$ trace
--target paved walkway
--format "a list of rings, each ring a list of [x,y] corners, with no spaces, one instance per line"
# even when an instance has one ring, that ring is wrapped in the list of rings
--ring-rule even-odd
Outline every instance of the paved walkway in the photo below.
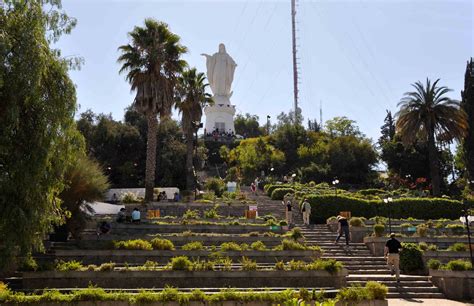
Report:
[[[473,306],[474,304],[470,303],[466,303],[460,302],[444,299],[388,299],[388,305],[391,306],[406,306],[404,305],[413,306],[417,305],[424,306],[462,306],[469,305]]]

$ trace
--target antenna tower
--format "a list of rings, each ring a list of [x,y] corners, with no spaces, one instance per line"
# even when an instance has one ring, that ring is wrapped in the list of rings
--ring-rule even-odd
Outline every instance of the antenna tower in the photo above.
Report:
[[[291,5],[292,27],[292,44],[293,66],[293,70],[294,92],[294,123],[296,124],[297,122],[296,117],[298,113],[298,67],[297,56],[296,33],[296,1],[298,0],[291,0]]]

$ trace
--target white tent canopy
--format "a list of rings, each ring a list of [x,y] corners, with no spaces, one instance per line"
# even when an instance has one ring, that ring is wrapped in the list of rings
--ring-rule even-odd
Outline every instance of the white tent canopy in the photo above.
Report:
[[[101,202],[94,202],[90,203],[86,203],[90,208],[92,208],[93,212],[89,212],[89,210],[84,208],[83,209],[83,210],[92,215],[106,215],[117,214],[120,210],[121,208],[125,208],[125,206],[124,205],[120,205],[112,204]]]

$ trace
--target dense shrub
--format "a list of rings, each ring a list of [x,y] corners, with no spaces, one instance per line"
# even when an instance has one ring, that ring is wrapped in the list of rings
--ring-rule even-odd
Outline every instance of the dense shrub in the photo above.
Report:
[[[174,250],[175,248],[173,242],[167,239],[157,238],[155,238],[151,240],[151,244],[154,250]]]
[[[444,266],[443,265],[443,269],[455,271],[463,271],[472,270],[473,267],[472,266],[471,262],[463,260],[457,259],[459,260],[453,260],[449,262]]]
[[[245,271],[253,271],[257,270],[257,262],[254,260],[250,259],[246,257],[242,257],[241,261],[240,262],[242,266],[242,270]]]
[[[356,227],[361,227],[365,226],[364,222],[362,221],[364,220],[358,217],[352,217],[349,222],[351,226]]]
[[[172,258],[168,265],[173,270],[185,271],[189,271],[192,270],[193,264],[188,258],[187,256],[178,256]]]
[[[422,258],[423,252],[417,244],[413,243],[402,243],[402,250],[400,253],[400,269],[406,273],[418,271],[423,270],[424,266]]]
[[[373,189],[368,189],[358,190],[357,193],[359,193],[361,195],[374,195],[376,196],[388,194],[386,193],[388,192],[382,189],[378,189],[372,188]]]
[[[421,237],[426,237],[428,232],[428,228],[427,225],[423,224],[421,224],[417,226],[416,231],[418,236]]]
[[[383,234],[385,230],[385,226],[382,224],[375,224],[373,227],[374,235],[377,237],[382,237]]]
[[[439,260],[435,259],[430,259],[427,263],[427,265],[429,269],[438,270],[441,266],[441,262]]]
[[[446,227],[446,228],[451,230],[453,234],[460,235],[464,233],[466,228],[466,227],[461,224],[448,224]]]
[[[355,212],[360,216],[368,218],[379,216],[388,216],[388,205],[390,205],[391,213],[392,218],[402,218],[411,217],[419,219],[435,219],[444,218],[457,219],[462,212],[462,203],[459,201],[437,198],[405,198],[395,199],[391,204],[386,204],[380,200],[367,200],[341,195],[336,196],[332,195],[308,195],[307,198],[316,213],[311,215],[312,223],[324,223],[326,219],[332,216],[337,215],[342,211],[348,211]]]
[[[183,219],[198,219],[199,217],[199,212],[198,210],[188,209],[187,209],[185,213],[183,215]]]
[[[140,239],[136,239],[134,240],[118,241],[114,242],[114,247],[115,249],[136,250],[152,250],[153,248],[151,243],[145,240]]]
[[[208,178],[206,181],[205,186],[205,190],[209,191],[213,191],[217,197],[221,197],[223,193],[225,188],[225,184],[223,180],[219,178]]]
[[[305,250],[306,248],[305,246],[293,240],[285,239],[283,239],[281,243],[282,250]]]
[[[364,288],[359,285],[353,286],[346,288],[342,288],[337,295],[337,299],[343,303],[360,302],[366,300],[384,300],[388,292],[388,288],[384,285],[377,282],[372,281],[368,281]]]
[[[222,251],[242,251],[242,249],[240,245],[234,242],[225,242],[221,244],[220,247]]]
[[[294,189],[290,188],[278,188],[274,190],[273,191],[271,195],[271,199],[274,200],[283,200],[284,196],[289,193],[294,193]]]
[[[74,260],[66,262],[65,262],[61,260],[61,261],[58,262],[56,266],[56,270],[61,272],[72,271],[76,271],[80,270],[84,268],[81,262]]]
[[[366,289],[368,293],[368,298],[371,300],[383,300],[385,299],[388,292],[388,287],[380,283],[373,281],[368,281],[365,286]]]
[[[266,245],[261,241],[257,241],[253,242],[250,246],[250,247],[252,250],[263,251],[267,249]]]
[[[274,185],[265,185],[265,189],[264,189],[268,196],[271,196],[274,190],[278,188],[292,188],[292,185],[288,184],[276,184]]]
[[[96,269],[101,272],[109,271],[113,271],[115,267],[116,264],[112,262],[108,262],[110,263],[103,263]]]
[[[183,250],[188,250],[186,251],[197,250],[203,250],[204,248],[202,242],[196,241],[185,244],[180,248]]]
[[[450,251],[461,252],[465,252],[469,250],[468,245],[463,243],[456,243],[452,245],[446,250]]]
[[[312,270],[324,270],[331,273],[335,273],[342,270],[343,266],[342,262],[340,262],[334,259],[318,259],[316,260],[315,260],[309,264],[309,269]]]

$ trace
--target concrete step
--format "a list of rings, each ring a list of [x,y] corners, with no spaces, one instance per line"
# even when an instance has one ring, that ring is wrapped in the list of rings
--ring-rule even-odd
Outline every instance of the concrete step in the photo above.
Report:
[[[391,276],[390,274],[386,275],[375,275],[368,273],[367,274],[353,275],[348,275],[347,277],[347,281],[376,281],[380,282],[387,281],[395,281],[395,276]],[[400,282],[424,281],[429,282],[430,282],[430,280],[428,276],[406,275],[400,275]]]
[[[381,270],[375,269],[362,269],[356,270],[348,269],[349,271],[349,276],[354,275],[367,275],[365,274],[377,275],[390,276],[389,271],[386,269],[379,269]]]
[[[394,298],[415,299],[430,299],[441,298],[445,298],[443,294],[439,292],[437,293],[433,293],[413,292],[390,292],[387,294],[387,298]]]
[[[431,282],[427,281],[401,281],[398,283],[394,280],[390,280],[392,281],[378,281],[378,282],[387,286],[388,287],[412,288],[415,287],[433,287],[437,289],[437,287],[433,286]],[[351,284],[364,286],[365,285],[367,281],[347,281],[347,285],[352,285]]]

